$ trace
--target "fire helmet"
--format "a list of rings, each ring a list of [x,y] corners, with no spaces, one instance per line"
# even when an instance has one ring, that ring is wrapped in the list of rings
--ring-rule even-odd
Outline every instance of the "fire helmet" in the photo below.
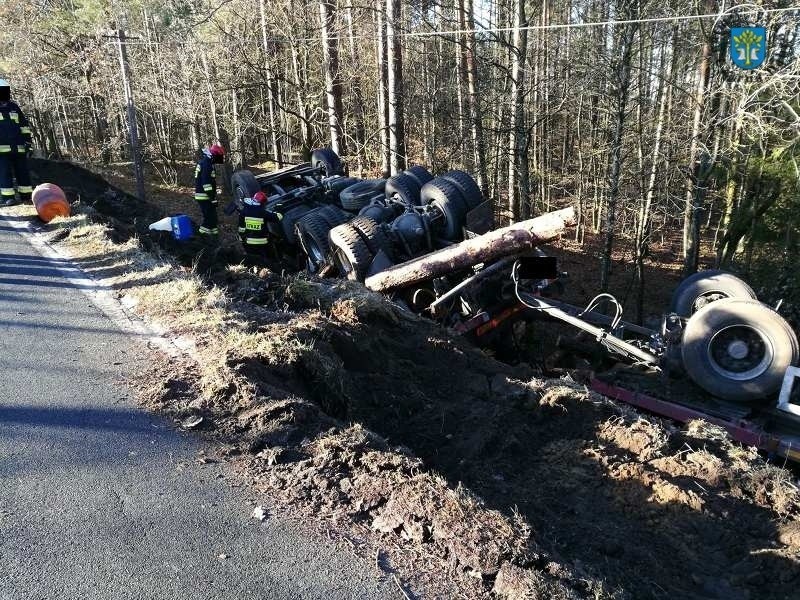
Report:
[[[267,201],[267,197],[265,193],[262,191],[258,191],[260,192],[256,192],[253,196],[253,200],[259,203],[260,204],[262,204]]]
[[[209,151],[212,156],[216,156],[223,157],[225,154],[225,150],[220,144],[216,143],[209,147]]]

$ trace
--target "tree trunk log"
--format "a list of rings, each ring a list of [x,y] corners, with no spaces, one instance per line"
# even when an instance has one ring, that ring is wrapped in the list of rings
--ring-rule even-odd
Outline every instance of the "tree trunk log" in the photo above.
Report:
[[[575,208],[570,207],[508,226],[425,255],[390,268],[367,278],[365,283],[368,288],[374,291],[385,291],[410,285],[435,278],[451,272],[468,268],[477,264],[489,262],[525,251],[555,238],[567,228],[576,224]]]

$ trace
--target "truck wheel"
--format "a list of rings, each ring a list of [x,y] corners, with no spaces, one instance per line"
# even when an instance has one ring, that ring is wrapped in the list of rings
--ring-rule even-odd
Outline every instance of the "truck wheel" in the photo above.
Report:
[[[345,277],[351,280],[363,281],[373,257],[365,241],[357,229],[347,222],[332,229],[329,235],[329,240],[332,250],[333,260]]]
[[[416,165],[407,169],[402,173],[414,179],[420,189],[429,181],[433,179],[433,175],[424,167]]]
[[[385,191],[386,180],[382,179],[371,179],[355,183],[349,186],[340,193],[339,197],[343,208],[350,211],[357,212],[363,208],[377,195]]]
[[[329,224],[329,229],[347,222],[352,216],[337,207],[332,205],[327,205],[314,212],[319,215]]]
[[[327,262],[330,246],[328,237],[331,225],[319,209],[305,215],[299,220],[296,226],[296,233],[301,246],[308,258],[309,271],[315,273]]]
[[[444,225],[441,235],[444,239],[453,241],[461,238],[468,207],[459,189],[449,180],[438,177],[429,182],[423,187],[421,195],[423,203],[433,205],[439,209],[444,217]]]
[[[386,181],[385,192],[386,197],[391,198],[396,195],[405,203],[411,205],[420,205],[421,196],[420,195],[421,188],[418,184],[415,178],[403,173],[391,177]]]
[[[252,198],[257,192],[262,191],[259,182],[251,171],[247,170],[239,170],[232,175],[231,180],[234,198],[240,206],[245,198]]]
[[[312,166],[322,170],[324,176],[340,175],[344,175],[344,173],[340,157],[330,148],[317,149],[312,152],[311,161]]]
[[[370,251],[373,255],[377,255],[380,250],[383,250],[387,255],[391,255],[391,247],[388,238],[383,230],[374,219],[364,216],[359,216],[348,223],[355,227],[362,236]]]
[[[446,179],[458,188],[467,204],[468,210],[472,210],[481,204],[484,200],[483,196],[476,182],[471,175],[464,171],[458,170],[450,170],[439,177]]]
[[[799,351],[797,338],[787,322],[768,306],[751,299],[728,298],[716,301],[698,310],[688,321],[684,330],[681,351],[683,365],[692,380],[709,393],[725,400],[743,402],[765,398],[779,390],[787,367],[797,363]]]
[[[325,186],[329,192],[337,196],[338,197],[342,191],[359,182],[359,179],[351,177],[336,177],[326,181]]]
[[[693,274],[682,281],[673,293],[670,306],[670,310],[683,317],[687,318],[711,302],[727,298],[756,299],[756,294],[744,281],[729,273],[719,270],[708,270]]]

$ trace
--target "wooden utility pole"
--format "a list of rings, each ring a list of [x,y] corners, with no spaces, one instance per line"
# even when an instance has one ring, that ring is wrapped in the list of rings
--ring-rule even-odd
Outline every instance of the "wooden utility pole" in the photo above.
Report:
[[[146,199],[143,170],[139,146],[137,117],[131,85],[124,29],[118,29],[116,38],[118,47],[120,64],[126,108],[129,134],[130,150],[134,167],[134,172],[136,181],[137,195],[140,201],[144,202]]]

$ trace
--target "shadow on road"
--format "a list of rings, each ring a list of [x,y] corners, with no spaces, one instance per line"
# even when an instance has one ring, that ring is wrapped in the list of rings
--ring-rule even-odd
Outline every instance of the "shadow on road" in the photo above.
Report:
[[[91,409],[60,407],[48,408],[21,405],[17,406],[0,406],[0,431],[4,426],[21,425],[40,427],[119,431],[126,432],[152,433],[154,428],[149,419],[145,417],[141,411],[130,409]]]

